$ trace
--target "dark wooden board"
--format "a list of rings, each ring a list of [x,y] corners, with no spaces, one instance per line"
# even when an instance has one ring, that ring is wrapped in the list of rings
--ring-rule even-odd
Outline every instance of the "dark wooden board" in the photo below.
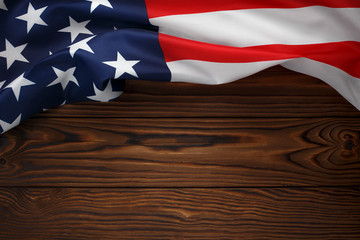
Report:
[[[290,96],[286,97],[272,96],[155,96],[143,94],[131,93],[125,93],[116,100],[118,101],[106,103],[87,102],[68,105],[36,115],[35,117],[54,117],[58,118],[85,117],[99,117],[103,118],[116,117],[216,117],[220,118],[245,117],[347,117],[360,117],[360,112],[353,106],[340,96],[330,97],[322,97]]]
[[[210,85],[182,83],[155,82],[149,81],[126,81],[126,87],[124,93],[115,102],[107,103],[100,103],[88,102],[69,105],[37,115],[37,117],[100,117],[104,118],[111,117],[360,117],[360,112],[349,103],[332,88],[320,80],[301,74],[285,70],[278,70],[267,70],[257,74],[228,84],[216,85]]]
[[[355,118],[308,118],[302,119],[289,118],[285,119],[271,118],[249,119],[165,118],[40,118],[27,121],[19,127],[0,136],[0,152],[3,164],[0,168],[0,186],[48,186],[145,187],[250,187],[273,186],[350,186],[360,184],[360,121]]]
[[[360,190],[356,188],[312,188],[208,189],[117,189],[47,188],[0,188],[0,239],[74,239],[78,240],[85,239],[194,239],[312,239],[316,240],[337,239],[360,239]]]

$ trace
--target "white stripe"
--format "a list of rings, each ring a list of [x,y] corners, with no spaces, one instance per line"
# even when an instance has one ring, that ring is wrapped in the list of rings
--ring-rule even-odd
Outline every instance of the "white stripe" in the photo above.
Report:
[[[360,111],[360,79],[352,76],[343,71],[342,70],[327,64],[313,60],[305,58],[299,58],[288,61],[282,64],[281,65],[291,70],[309,75],[317,78],[322,80],[331,86],[336,90],[346,99]]]
[[[210,43],[240,47],[270,44],[287,44],[291,45],[324,43],[328,42],[349,41],[360,41],[360,8],[330,8],[317,6],[313,7],[298,8],[292,9],[258,9],[227,11],[221,11],[208,13],[177,15],[154,18],[150,19],[151,23],[160,27],[160,32],[170,35],[188,39]]]
[[[222,63],[210,62],[194,60],[181,60],[179,61],[168,62],[167,64],[172,74],[171,82],[187,82],[205,84],[209,84],[209,85],[226,83],[231,82],[250,75],[260,71],[269,67],[277,65],[286,61],[287,60],[267,61],[261,62],[239,63]]]

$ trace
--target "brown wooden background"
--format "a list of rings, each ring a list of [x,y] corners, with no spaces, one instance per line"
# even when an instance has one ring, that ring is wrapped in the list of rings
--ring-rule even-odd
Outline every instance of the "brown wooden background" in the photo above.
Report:
[[[103,104],[85,103],[66,106],[40,114],[0,137],[0,239],[237,239],[360,239],[360,113],[331,88],[319,80],[276,67],[230,84],[210,86],[181,83],[163,83],[140,81],[126,81],[126,91],[116,102]]]

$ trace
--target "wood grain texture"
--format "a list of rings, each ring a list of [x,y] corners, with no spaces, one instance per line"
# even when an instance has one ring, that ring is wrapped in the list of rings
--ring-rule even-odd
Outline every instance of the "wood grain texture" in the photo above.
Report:
[[[103,239],[242,239],[342,239],[347,240],[360,238],[360,192],[358,188],[345,188],[339,189],[327,188],[261,189],[115,189],[27,188],[0,188],[0,239]]]
[[[89,239],[157,239],[321,239],[342,240],[360,239],[360,131],[360,113],[333,89],[319,80],[278,67],[274,67],[250,77],[228,84],[213,86],[191,84],[138,81],[127,81],[125,93],[113,103],[82,103],[69,105],[37,115],[14,129],[0,136],[0,240]]]
[[[335,117],[360,117],[360,112],[328,85],[317,79],[287,70],[273,71],[268,70],[232,83],[213,86],[197,84],[142,81],[126,81],[126,87],[124,93],[115,102],[107,103],[99,103],[89,102],[69,105],[37,115],[39,117],[100,117],[104,118],[111,117]]]
[[[4,163],[0,168],[0,186],[47,186],[166,187],[235,187],[284,186],[350,186],[360,184],[360,122],[357,118],[271,119],[197,119],[166,119],[148,118],[144,119],[96,118],[60,118],[44,119],[40,118],[28,121],[18,128],[0,136],[0,153]]]

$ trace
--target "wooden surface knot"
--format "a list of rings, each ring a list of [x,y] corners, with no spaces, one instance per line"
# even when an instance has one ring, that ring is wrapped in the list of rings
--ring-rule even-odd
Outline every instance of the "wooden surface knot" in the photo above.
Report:
[[[0,158],[0,166],[6,165],[7,164],[7,160],[4,158]]]
[[[358,161],[360,160],[359,158],[360,154],[360,150],[359,145],[360,147],[359,140],[359,136],[357,132],[353,131],[349,132],[348,130],[347,133],[343,134],[342,140],[343,140],[341,156],[347,159],[355,159]]]

